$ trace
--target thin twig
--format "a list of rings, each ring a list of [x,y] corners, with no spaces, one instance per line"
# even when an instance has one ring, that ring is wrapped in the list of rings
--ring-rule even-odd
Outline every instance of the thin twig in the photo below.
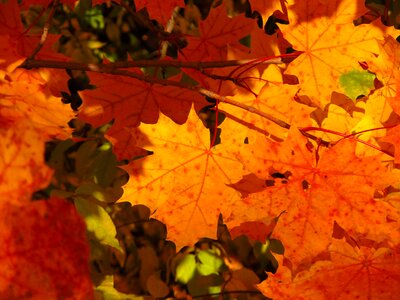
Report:
[[[47,38],[50,27],[51,27],[53,16],[55,12],[57,5],[58,7],[59,0],[54,0],[49,4],[49,8],[51,5],[51,10],[43,28],[43,31],[39,42],[36,47],[27,59],[32,61],[42,48]]]
[[[171,34],[173,30],[174,29],[176,16],[178,15],[179,11],[179,7],[175,7],[172,13],[172,15],[166,26],[165,32]],[[162,58],[166,57],[168,48],[169,46],[169,42],[166,40],[161,41],[160,58]]]

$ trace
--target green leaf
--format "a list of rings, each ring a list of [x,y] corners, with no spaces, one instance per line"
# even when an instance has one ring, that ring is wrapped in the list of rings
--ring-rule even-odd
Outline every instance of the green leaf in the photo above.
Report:
[[[88,24],[94,29],[103,29],[105,25],[105,22],[104,17],[101,10],[98,6],[96,6],[85,10],[83,18],[84,21]]]
[[[118,249],[122,251],[122,250],[116,237],[116,228],[109,215],[103,208],[91,202],[86,199],[80,197],[76,197],[75,205],[77,210],[84,220],[86,224],[87,228],[89,232],[93,233],[100,243],[111,246]]]
[[[104,187],[111,185],[115,177],[117,169],[117,161],[115,156],[112,152],[112,148],[107,146],[107,142],[99,147],[97,142],[93,141],[86,142],[78,149],[76,157],[76,171],[80,178],[85,179],[93,179],[97,183]]]
[[[208,249],[209,250],[202,250],[197,253],[197,257],[199,261],[197,264],[197,269],[200,274],[205,276],[207,275],[214,274],[218,274],[221,268],[224,264],[224,263],[221,257],[217,255]]]
[[[354,102],[358,96],[363,95],[369,95],[370,90],[374,88],[374,83],[375,75],[367,71],[352,70],[348,72],[341,75],[339,79],[340,86],[341,86],[345,93],[345,95],[352,99]]]
[[[176,269],[176,281],[177,281],[183,284],[187,284],[194,276],[196,269],[196,262],[195,255],[191,254],[188,254],[183,256],[183,257],[180,261]]]

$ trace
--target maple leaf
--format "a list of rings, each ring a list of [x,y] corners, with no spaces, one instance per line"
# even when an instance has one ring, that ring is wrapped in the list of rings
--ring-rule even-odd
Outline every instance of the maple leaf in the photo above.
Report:
[[[200,33],[200,37],[187,37],[188,45],[179,56],[186,60],[197,61],[220,60],[226,59],[228,47],[241,48],[245,47],[239,43],[239,40],[249,34],[255,26],[254,21],[241,15],[230,18],[227,15],[225,5],[221,5],[211,10],[209,15],[205,21],[201,21],[199,25]]]
[[[141,132],[139,128],[132,128],[124,127],[116,130],[113,128],[107,132],[107,137],[113,145],[113,151],[116,155],[119,161],[126,159],[140,158],[151,154],[152,152],[144,149],[151,145],[149,140],[146,135]],[[136,146],[140,143],[141,147]]]
[[[3,200],[7,199],[6,203],[12,203],[13,198],[19,201],[23,198],[28,202],[32,193],[35,191],[45,187],[49,183],[52,173],[51,169],[45,165],[43,156],[44,150],[44,140],[40,132],[33,128],[28,121],[16,123],[9,127],[1,126],[0,143],[0,152],[2,155],[0,158],[0,168],[2,171],[0,175],[0,194]]]
[[[219,214],[229,215],[231,205],[240,199],[239,194],[233,189],[228,189],[225,184],[231,184],[239,179],[243,165],[235,158],[235,152],[239,149],[243,139],[234,136],[230,137],[224,136],[227,142],[210,149],[210,138],[208,130],[204,127],[193,110],[192,110],[186,123],[180,127],[161,115],[157,126],[143,124],[139,127],[143,133],[147,135],[151,143],[147,148],[155,153],[141,160],[133,161],[126,169],[130,175],[129,181],[124,188],[124,194],[119,201],[128,201],[134,204],[145,204],[154,212],[153,216],[164,222],[168,228],[168,238],[174,241],[178,248],[186,244],[192,244],[203,236],[214,237]]]
[[[398,87],[398,92],[395,97],[389,98],[388,99],[390,104],[393,109],[393,111],[399,115],[400,115],[400,100],[399,102],[400,96],[399,98],[400,93],[400,89]]]
[[[320,256],[310,269],[299,273],[292,279],[288,268],[283,266],[276,275],[271,275],[268,281],[262,283],[257,287],[267,296],[279,296],[279,299],[342,299],[391,299],[400,292],[399,260],[400,254],[400,245],[391,246],[386,243],[379,243],[364,239],[349,240],[345,239],[333,239],[326,253]]]
[[[364,157],[360,158],[355,156],[356,141],[345,139],[329,149],[321,149],[310,151],[306,146],[307,140],[292,128],[287,139],[282,143],[275,143],[262,138],[249,143],[247,147],[243,147],[244,152],[241,160],[248,171],[255,174],[258,178],[266,180],[267,186],[262,192],[252,193],[232,207],[232,215],[225,221],[228,225],[238,219],[244,221],[259,215],[262,211],[264,216],[275,216],[284,211],[288,212],[281,217],[275,232],[275,236],[281,239],[286,248],[287,257],[293,262],[294,270],[308,259],[326,248],[330,240],[329,232],[334,220],[356,230],[370,232],[388,232],[383,228],[387,225],[386,216],[396,213],[393,207],[373,199],[375,188],[382,188],[396,181],[395,176],[390,174],[380,163],[380,156]]]
[[[13,204],[20,202],[18,193],[10,194],[6,201],[2,201],[0,212],[0,241],[2,246],[0,250],[1,265],[0,270],[0,299],[80,299],[84,300],[93,299],[93,292],[92,283],[90,279],[88,262],[89,256],[89,251],[85,235],[85,226],[72,204],[57,198],[21,204]]]
[[[256,82],[250,89],[258,94],[256,96],[242,90],[237,92],[233,98],[237,101],[246,106],[251,107],[293,126],[305,127],[311,125],[310,119],[309,115],[313,109],[305,105],[297,103],[294,99],[299,87],[293,85],[289,85],[278,82],[268,82],[268,75],[263,74],[259,80],[253,80]],[[224,112],[228,112],[231,118],[237,120],[237,124],[241,124],[241,131],[248,131],[247,137],[251,138],[262,133],[277,140],[282,140],[286,138],[287,134],[287,129],[262,116],[256,115],[249,111],[226,105],[222,102],[219,106]]]
[[[46,87],[47,83],[37,71],[30,71],[19,69],[8,75],[4,80],[0,80],[0,114],[5,122],[15,122],[26,119],[47,138],[65,138],[69,136],[72,130],[66,124],[75,116],[69,106],[62,103],[60,98],[55,97],[51,95],[51,91]]]
[[[115,119],[114,126],[118,129],[125,127],[133,127],[138,126],[140,122],[149,123],[157,123],[159,116],[159,111],[171,118],[177,123],[182,124],[186,121],[192,103],[196,101],[196,106],[201,107],[208,103],[204,100],[196,98],[197,94],[189,90],[185,90],[172,86],[162,86],[148,83],[131,78],[98,74],[90,75],[91,83],[98,87],[94,90],[81,92],[84,102],[78,117],[96,126],[101,125]]]
[[[0,35],[15,35],[23,33],[23,27],[22,23],[20,19],[20,10],[17,1],[11,0],[6,3],[0,3]]]
[[[20,16],[20,9],[16,0],[11,0],[4,4],[0,4],[0,79],[2,79],[13,71],[22,63],[24,59],[30,55],[37,46],[41,38],[41,34],[30,34],[29,31],[26,32],[22,24]],[[60,92],[68,90],[66,84],[68,77],[64,71],[60,70],[51,69],[49,70],[42,70],[38,71],[47,82],[55,96],[60,96]],[[58,36],[53,34],[48,34],[44,44],[42,46],[41,50],[35,57],[39,59],[51,59],[65,62],[68,58],[54,51],[52,47],[58,38]]]
[[[0,4],[0,35],[4,35],[3,39],[6,39],[9,46],[8,53],[4,52],[4,57],[11,58],[14,56],[21,57],[26,57],[30,55],[37,46],[41,38],[41,34],[33,34],[28,31],[26,31],[22,23],[20,15],[20,9],[17,0],[11,0],[4,4]],[[37,55],[37,58],[42,59],[48,59],[67,60],[66,57],[54,51],[51,47],[59,37],[53,34],[48,34],[45,42],[41,50]],[[3,55],[3,49],[1,46],[0,50]]]
[[[267,35],[264,30],[257,27],[252,30],[250,37],[251,42],[250,54],[252,58],[257,58],[257,59],[265,57],[273,57],[281,53],[279,49],[279,35]]]
[[[166,25],[169,19],[172,17],[173,11],[176,7],[184,6],[184,2],[181,0],[166,1],[158,0],[151,0],[153,1],[145,0],[136,0],[135,3],[137,11],[143,8],[146,8],[151,18],[154,18],[161,22],[164,25]]]
[[[390,143],[395,146],[394,157],[395,164],[396,163],[400,163],[400,136],[399,131],[400,133],[400,125],[397,125],[396,127],[389,129],[386,135],[381,139],[379,140],[381,141]]]
[[[400,47],[398,42],[391,36],[387,36],[384,40],[379,43],[380,50],[378,58],[372,61],[369,61],[368,64],[369,69],[376,74],[378,79],[384,86],[378,90],[377,94],[381,96],[383,102],[388,100],[394,111],[398,114],[400,114],[400,103],[398,99],[400,76],[398,70],[400,66]]]
[[[383,137],[386,133],[386,129],[381,126],[388,121],[392,112],[390,107],[384,99],[384,102],[380,94],[375,91],[373,94],[354,103],[344,95],[337,93],[332,93],[331,103],[325,109],[327,114],[322,120],[321,125],[322,131],[312,133],[327,141],[335,142],[339,140],[344,136],[352,136],[368,144],[358,143],[356,147],[356,151],[357,155],[365,155],[367,156],[376,154],[376,148],[380,148],[377,138]],[[380,128],[380,130],[372,130],[370,129]],[[348,103],[353,103],[348,107]]]
[[[263,18],[264,23],[266,23],[269,17],[273,15],[274,13],[281,18],[287,20],[287,11],[285,2],[282,0],[276,0],[272,1],[268,0],[250,0],[251,7],[253,11],[255,11],[254,10],[259,12]]]
[[[379,49],[376,39],[383,38],[383,33],[377,28],[365,25],[354,26],[353,21],[363,10],[363,1],[348,1],[322,3],[318,1],[305,1],[300,5],[296,5],[291,2],[288,6],[290,24],[281,28],[284,36],[293,46],[293,48],[303,52],[295,61],[291,62],[286,70],[287,74],[297,75],[301,88],[299,94],[309,96],[314,104],[322,108],[329,102],[332,91],[340,91],[339,79],[341,75],[351,71],[362,70],[358,62],[373,60]]]

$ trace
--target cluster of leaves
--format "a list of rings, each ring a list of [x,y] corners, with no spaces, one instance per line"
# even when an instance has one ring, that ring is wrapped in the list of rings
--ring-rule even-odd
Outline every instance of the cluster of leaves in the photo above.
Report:
[[[54,171],[53,178],[48,188],[35,192],[33,198],[40,199],[54,197],[61,197],[73,202],[78,212],[86,224],[87,236],[91,251],[90,262],[90,271],[99,299],[127,298],[139,295],[161,298],[167,297],[186,298],[190,295],[194,297],[210,297],[225,294],[229,297],[238,292],[243,299],[257,299],[262,296],[254,287],[268,276],[266,272],[276,273],[278,263],[272,253],[284,254],[283,245],[277,240],[268,238],[272,232],[267,233],[263,242],[250,240],[247,236],[241,235],[232,240],[228,228],[223,224],[221,215],[216,240],[203,238],[192,247],[185,247],[177,253],[175,244],[167,239],[167,229],[164,223],[150,217],[151,213],[148,207],[141,205],[132,206],[128,203],[115,203],[122,195],[122,187],[128,180],[128,173],[119,167],[111,144],[105,139],[104,134],[112,125],[108,124],[96,129],[75,119],[70,122],[70,126],[74,128],[73,139],[49,142],[46,146],[46,162]],[[114,284],[109,286],[110,279]]]
[[[125,250],[123,255],[113,252],[115,256],[113,265],[114,275],[114,285],[116,289],[127,294],[144,295],[148,294],[157,298],[165,297],[186,298],[218,298],[222,295],[228,299],[240,295],[240,299],[263,299],[264,297],[254,286],[266,278],[266,271],[275,273],[278,264],[271,252],[283,254],[283,245],[275,239],[267,239],[264,243],[249,240],[244,234],[232,240],[226,227],[220,219],[218,240],[206,238],[200,240],[193,246],[184,247],[177,254],[174,242],[166,240],[167,234],[166,226],[157,220],[150,218],[150,211],[147,207],[140,205],[132,206],[126,202],[116,205],[112,214],[118,231],[117,236]],[[104,292],[103,284],[96,289],[100,292]]]
[[[0,256],[4,258],[0,280],[0,298],[91,299],[96,285],[95,296],[103,299],[134,298],[124,293],[179,298],[200,297],[302,299],[395,299],[400,293],[400,170],[400,101],[400,47],[397,41],[398,5],[396,1],[367,0],[315,1],[181,1],[87,1],[9,0],[0,4],[0,153],[1,212],[0,237],[3,245]]]

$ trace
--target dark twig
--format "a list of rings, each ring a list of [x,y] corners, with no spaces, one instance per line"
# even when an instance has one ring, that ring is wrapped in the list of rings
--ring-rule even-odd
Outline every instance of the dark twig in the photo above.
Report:
[[[59,0],[55,0],[50,3],[48,7],[51,7],[50,13],[44,25],[43,30],[40,41],[36,47],[27,59],[29,60],[33,60],[38,53],[39,53],[43,46],[47,38],[50,27],[51,27],[53,16],[57,7],[59,3]]]

